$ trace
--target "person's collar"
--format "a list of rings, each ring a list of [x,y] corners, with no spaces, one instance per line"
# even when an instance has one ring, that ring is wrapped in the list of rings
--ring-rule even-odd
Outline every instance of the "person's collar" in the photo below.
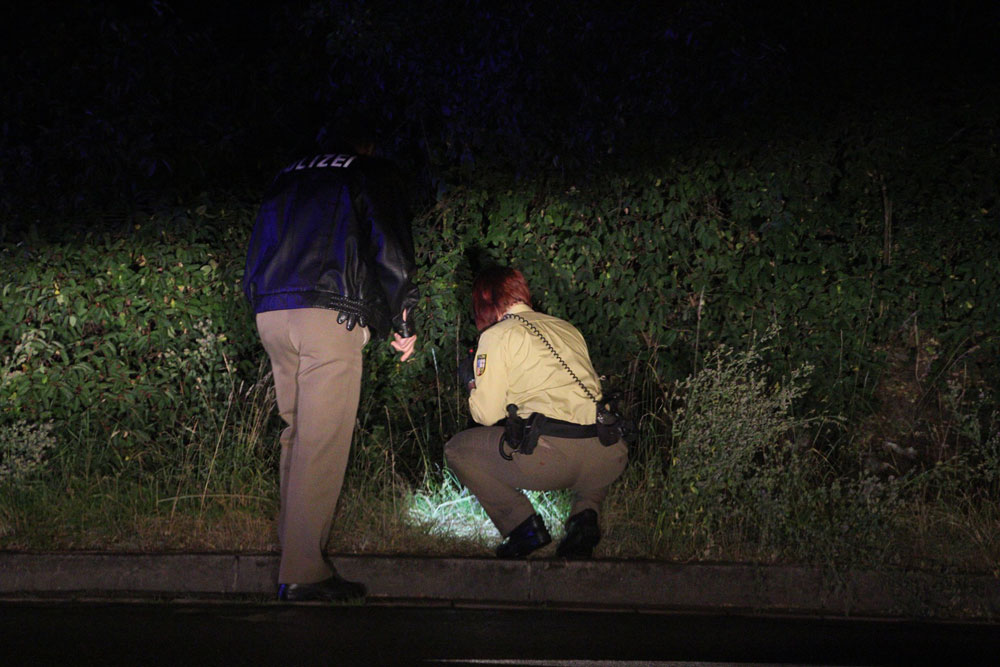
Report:
[[[517,302],[511,306],[506,310],[505,314],[513,313],[514,314],[519,314],[525,312],[529,312],[533,310],[530,306],[522,302]]]

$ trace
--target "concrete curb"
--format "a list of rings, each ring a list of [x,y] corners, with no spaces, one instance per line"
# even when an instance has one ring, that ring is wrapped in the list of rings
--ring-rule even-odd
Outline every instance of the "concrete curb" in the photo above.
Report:
[[[635,609],[759,613],[995,621],[1000,619],[1000,579],[987,575],[955,575],[920,572],[862,572],[836,573],[818,568],[769,566],[733,563],[675,563],[597,560],[593,561],[467,559],[364,556],[339,556],[332,559],[344,577],[366,582],[372,600],[450,604],[533,605]],[[181,597],[273,596],[279,560],[275,554],[217,553],[40,553],[0,552],[0,597],[157,595]]]

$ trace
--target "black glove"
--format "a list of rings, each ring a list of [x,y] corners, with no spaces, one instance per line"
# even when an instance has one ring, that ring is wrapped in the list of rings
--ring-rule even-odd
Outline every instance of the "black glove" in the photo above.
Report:
[[[458,363],[458,382],[470,392],[475,388],[474,361],[475,349],[469,349],[467,356]]]
[[[366,327],[366,323],[364,318],[353,313],[349,313],[344,311],[340,311],[337,320],[338,324],[342,324],[346,322],[346,327],[348,331],[352,331],[355,326],[359,323],[362,327]]]

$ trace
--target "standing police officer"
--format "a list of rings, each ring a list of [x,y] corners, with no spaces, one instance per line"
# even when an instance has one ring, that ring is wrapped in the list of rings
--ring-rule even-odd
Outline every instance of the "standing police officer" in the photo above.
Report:
[[[445,446],[446,461],[460,481],[474,494],[506,541],[497,546],[498,557],[521,558],[552,541],[543,521],[520,489],[542,490],[571,489],[574,495],[565,536],[555,552],[565,558],[589,558],[600,537],[598,511],[611,483],[620,476],[627,463],[627,446],[619,434],[600,438],[597,422],[600,384],[590,360],[586,343],[579,331],[568,322],[533,310],[530,292],[523,275],[515,269],[497,266],[480,273],[473,286],[473,302],[476,324],[481,333],[475,353],[469,405],[473,419],[484,426],[459,432]]]
[[[243,288],[253,308],[260,337],[271,362],[279,414],[288,426],[281,433],[279,539],[281,546],[278,598],[282,600],[340,600],[365,596],[365,586],[342,579],[323,555],[342,484],[360,397],[363,347],[372,336],[383,336],[394,329],[393,345],[405,362],[413,354],[416,338],[412,314],[419,295],[413,281],[415,269],[411,225],[390,163],[372,156],[373,142],[355,135],[347,144],[297,160],[280,172],[267,192],[249,242]]]

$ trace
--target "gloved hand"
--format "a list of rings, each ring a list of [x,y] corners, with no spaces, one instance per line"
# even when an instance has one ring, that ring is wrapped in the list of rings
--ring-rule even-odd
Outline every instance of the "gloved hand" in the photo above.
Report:
[[[475,349],[469,349],[468,353],[464,359],[460,360],[458,367],[458,379],[460,384],[470,392],[475,388],[474,361]]]
[[[348,331],[352,331],[355,326],[359,324],[363,327],[367,326],[367,324],[364,317],[351,313],[340,311],[337,320],[338,324],[344,324],[346,321],[346,327]]]

